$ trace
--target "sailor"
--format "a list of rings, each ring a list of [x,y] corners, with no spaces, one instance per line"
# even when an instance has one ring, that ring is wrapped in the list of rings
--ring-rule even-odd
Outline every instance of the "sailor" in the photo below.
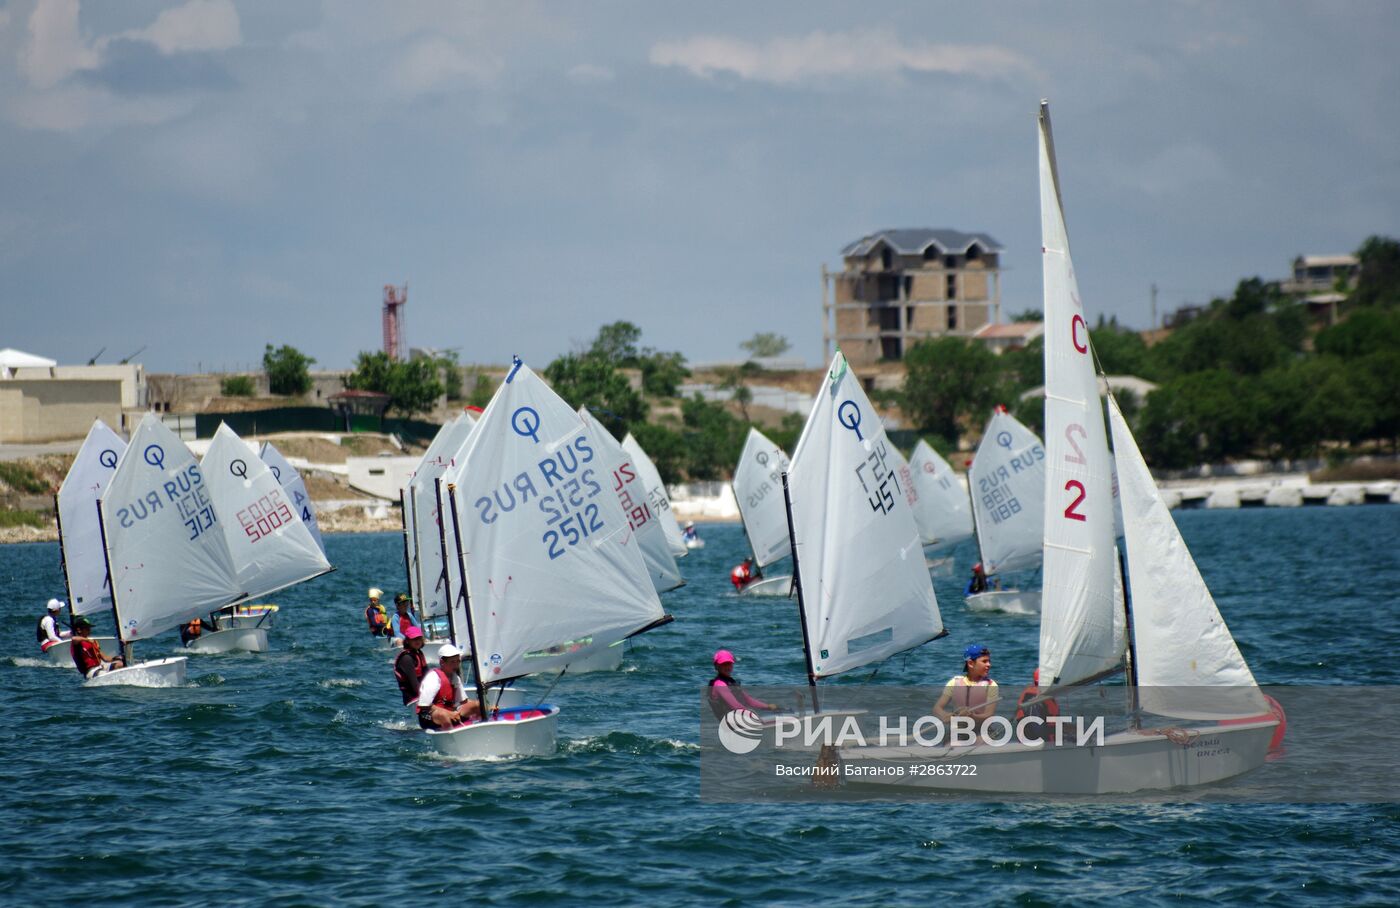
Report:
[[[389,637],[393,636],[386,610],[380,602],[383,592],[377,588],[368,589],[369,603],[365,610],[365,618],[367,622],[369,632],[372,637]]]
[[[740,681],[733,676],[733,667],[736,660],[733,654],[725,648],[714,653],[713,661],[715,676],[708,683],[707,701],[716,718],[721,719],[733,710],[743,709],[776,711],[779,707],[752,696],[742,689]]]
[[[439,667],[427,672],[422,678],[417,701],[417,710],[420,727],[427,729],[449,729],[458,724],[480,716],[481,712],[479,701],[466,698],[460,676],[462,650],[449,643],[440,648]]]
[[[969,716],[976,720],[979,730],[982,723],[994,715],[997,696],[997,683],[990,678],[990,652],[987,647],[972,643],[964,649],[964,674],[955,676],[948,681],[932,712],[946,724],[955,716]]]
[[[972,595],[987,591],[988,587],[988,581],[982,563],[978,562],[973,565],[970,578],[965,589],[965,595]]]
[[[1041,690],[1039,683],[1039,667],[1033,672],[1032,683],[1025,688],[1018,699],[1015,720],[1018,726],[1022,719],[1028,717],[1037,717],[1043,720],[1060,715],[1060,709],[1053,698],[1042,700],[1029,706],[1023,705],[1040,696]],[[1024,735],[1029,740],[1037,740],[1048,736],[1048,729],[1042,724],[1030,723],[1025,729]]]
[[[203,619],[196,617],[186,624],[180,626],[179,630],[182,643],[187,647],[201,636],[204,628],[204,623]],[[213,628],[212,622],[210,627]]]
[[[695,541],[699,539],[698,534],[693,521],[687,521],[684,528],[683,538],[687,543]]]
[[[75,635],[71,647],[71,655],[78,670],[85,679],[91,679],[111,670],[124,667],[124,661],[119,657],[107,658],[96,641],[90,638],[91,622],[85,617],[80,616],[74,622]]]
[[[404,632],[404,647],[394,660],[393,669],[405,705],[413,703],[418,699],[422,679],[428,670],[426,659],[423,654],[424,637],[422,631],[416,627],[409,627]]]
[[[52,597],[48,602],[45,615],[40,618],[36,630],[37,640],[41,650],[46,652],[53,645],[71,637],[71,632],[67,630],[60,630],[59,619],[62,609],[66,606],[63,601]]]
[[[399,635],[406,637],[406,630],[411,627],[422,629],[421,623],[414,609],[412,599],[406,593],[400,593],[395,596],[395,603],[398,621],[397,623]]]
[[[742,563],[731,570],[731,581],[737,591],[742,591],[744,587],[762,578],[761,570],[754,565],[752,556],[744,559]]]

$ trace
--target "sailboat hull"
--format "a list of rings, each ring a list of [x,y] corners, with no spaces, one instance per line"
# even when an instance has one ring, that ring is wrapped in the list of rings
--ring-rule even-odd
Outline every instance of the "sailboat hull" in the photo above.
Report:
[[[47,659],[56,664],[70,667],[74,666],[71,653],[71,640],[64,640],[49,647],[44,653]],[[118,647],[118,642],[115,637],[90,637],[106,653],[115,653]]]
[[[790,598],[793,590],[793,578],[789,575],[765,578],[743,587],[739,594],[743,596],[774,597]]]
[[[186,682],[186,657],[169,658],[138,663],[131,666],[106,672],[83,682],[83,687],[130,686],[157,688],[180,687]]]
[[[223,611],[218,613],[218,623],[222,629],[234,629],[254,627],[269,628],[273,626],[279,607],[275,605],[252,605],[248,606],[237,606],[233,611]]]
[[[1206,785],[1246,773],[1264,763],[1278,721],[1271,719],[1250,723],[1186,729],[1170,728],[1129,730],[1104,736],[1102,746],[1075,745],[1036,747],[1017,744],[995,747],[984,744],[967,747],[870,747],[843,749],[840,756],[848,768],[846,778],[854,784],[951,791],[1026,794],[1110,794]],[[937,775],[940,765],[947,767],[947,774]]]
[[[433,747],[442,755],[463,759],[480,759],[498,757],[546,755],[555,752],[559,707],[542,703],[539,707],[520,707],[502,710],[497,717],[485,722],[477,721],[448,730],[430,730],[425,733]]]
[[[567,674],[574,675],[593,672],[619,670],[622,664],[624,647],[621,642],[596,652],[581,660],[569,663],[567,669]]]
[[[1041,610],[1041,592],[1036,590],[990,590],[965,597],[967,610],[980,612],[997,611],[1011,614],[1038,615]]]
[[[265,652],[269,649],[267,630],[260,627],[246,627],[226,629],[205,633],[191,642],[186,648],[189,652],[201,654],[216,654],[236,651]]]

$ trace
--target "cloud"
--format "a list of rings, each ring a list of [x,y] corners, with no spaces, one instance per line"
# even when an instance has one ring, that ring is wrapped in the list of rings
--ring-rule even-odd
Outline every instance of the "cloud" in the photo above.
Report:
[[[183,52],[220,51],[239,46],[242,42],[240,18],[231,0],[189,0],[187,4],[161,12],[153,23],[145,28],[126,32],[115,37],[147,41],[166,55]]]
[[[30,16],[28,24],[29,38],[19,54],[20,69],[32,86],[42,89],[51,88],[78,71],[95,68],[101,58],[80,33],[78,24],[79,0],[39,0]]]
[[[731,73],[744,80],[790,85],[813,80],[897,75],[904,72],[935,73],[989,78],[1035,72],[1030,60],[1015,52],[995,45],[954,45],[915,41],[905,42],[888,30],[860,30],[846,33],[814,32],[805,36],[776,38],[762,44],[721,36],[698,36],[682,40],[656,43],[650,51],[649,61],[656,66],[681,68],[699,77],[710,78],[719,73]]]
[[[500,61],[484,56],[472,56],[465,53],[453,43],[440,37],[430,37],[416,42],[401,55],[392,67],[390,78],[395,87],[405,94],[416,95],[437,90],[463,79],[483,81],[494,77],[501,69]]]

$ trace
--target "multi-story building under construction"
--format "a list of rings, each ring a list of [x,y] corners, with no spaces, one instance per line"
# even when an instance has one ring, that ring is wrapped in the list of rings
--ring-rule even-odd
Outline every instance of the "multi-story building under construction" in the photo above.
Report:
[[[909,349],[920,340],[951,335],[970,337],[983,327],[1000,321],[1000,244],[986,234],[943,229],[893,229],[873,233],[850,244],[842,250],[844,269],[836,273],[823,268],[823,324],[825,355],[829,360],[833,340],[855,367],[902,360]]]

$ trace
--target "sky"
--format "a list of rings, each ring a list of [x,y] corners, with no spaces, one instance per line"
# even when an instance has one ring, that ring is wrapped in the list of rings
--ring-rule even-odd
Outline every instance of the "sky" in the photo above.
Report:
[[[1389,2],[868,2],[585,2],[124,0],[20,0],[0,6],[0,344],[70,362],[113,362],[136,351],[149,372],[235,369],[258,363],[265,343],[295,345],[327,368],[348,368],[358,351],[380,348],[382,286],[408,283],[404,334],[409,345],[457,349],[462,362],[505,364],[514,353],[536,366],[587,343],[602,324],[624,319],[641,326],[644,344],[700,363],[739,359],[739,343],[761,331],[782,334],[809,365],[822,362],[821,267],[839,268],[842,246],[880,228],[939,227],[988,233],[1003,245],[1003,311],[1041,307],[1035,111],[1049,97],[1076,271],[1086,309],[1144,329],[1155,282],[1160,313],[1227,294],[1244,277],[1284,278],[1295,254],[1353,252],[1369,234],[1400,235],[1400,4]]]

